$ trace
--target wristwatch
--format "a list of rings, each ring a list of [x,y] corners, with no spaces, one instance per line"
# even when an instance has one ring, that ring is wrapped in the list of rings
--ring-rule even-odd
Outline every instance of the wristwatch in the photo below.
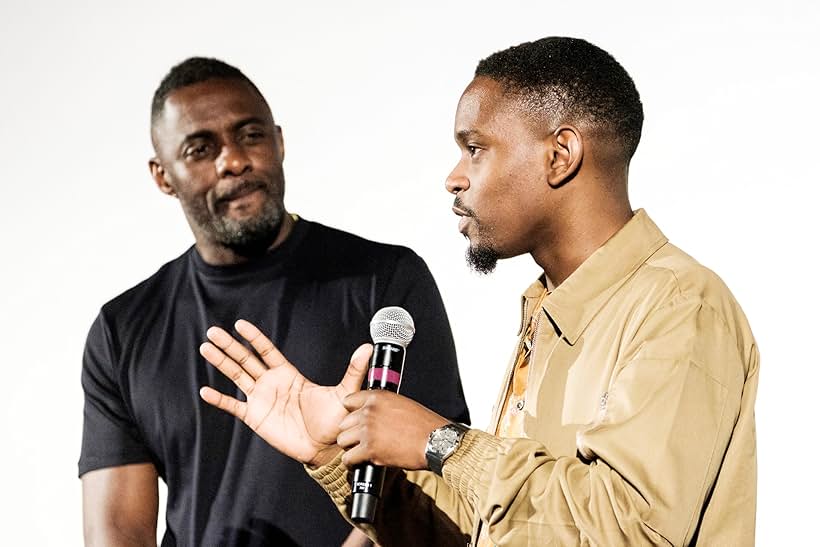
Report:
[[[453,454],[459,445],[464,435],[470,428],[460,423],[449,423],[432,431],[429,436],[425,450],[425,454],[429,470],[430,470],[441,476],[444,462]]]

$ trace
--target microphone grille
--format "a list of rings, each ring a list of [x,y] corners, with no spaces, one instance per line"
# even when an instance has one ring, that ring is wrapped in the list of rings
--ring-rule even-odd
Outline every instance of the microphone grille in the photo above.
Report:
[[[378,310],[371,320],[370,327],[371,336],[374,343],[389,343],[406,347],[413,338],[415,331],[413,319],[407,311],[400,307],[396,306],[389,306]]]

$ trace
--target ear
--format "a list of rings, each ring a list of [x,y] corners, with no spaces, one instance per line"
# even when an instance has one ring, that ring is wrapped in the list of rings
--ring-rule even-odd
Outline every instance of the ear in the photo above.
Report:
[[[569,125],[562,125],[554,131],[550,140],[551,146],[549,147],[547,171],[547,180],[551,187],[557,188],[569,182],[578,172],[582,162],[584,151],[583,139],[580,132],[576,127]]]
[[[283,135],[281,126],[275,124],[275,138],[276,144],[280,154],[280,162],[284,161],[285,153],[285,148]]]
[[[176,197],[176,192],[168,179],[164,168],[161,164],[158,158],[154,157],[149,160],[148,164],[151,175],[160,191],[167,195]]]

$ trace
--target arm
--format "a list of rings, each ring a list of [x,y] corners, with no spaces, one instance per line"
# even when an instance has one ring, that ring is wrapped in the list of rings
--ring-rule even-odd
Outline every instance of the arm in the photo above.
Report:
[[[490,539],[499,544],[573,544],[580,541],[595,544],[687,544],[695,534],[703,507],[716,479],[740,410],[740,401],[746,379],[756,383],[756,378],[739,354],[737,341],[714,311],[698,302],[680,301],[651,315],[631,346],[628,358],[616,368],[606,407],[596,422],[578,429],[578,457],[555,457],[540,441],[528,439],[502,439],[475,430],[468,432],[457,452],[445,463],[443,481],[463,504],[475,507],[488,529]],[[405,469],[422,469],[425,433],[404,427],[405,436],[399,437],[383,425],[389,415],[392,423],[433,425],[425,417],[429,411],[413,407],[393,394],[370,392],[355,394],[345,400],[350,413],[344,421],[338,443],[346,449],[344,464],[349,465],[368,460]],[[376,522],[377,538],[392,531]]]
[[[85,544],[89,546],[134,547],[143,546],[156,546],[158,501],[157,472],[152,464],[134,464],[90,471],[82,476],[83,506],[83,524]]]
[[[468,544],[472,525],[472,508],[464,503],[457,492],[445,484],[441,478],[430,472],[424,471],[409,472],[389,467],[386,471],[382,499],[378,507],[373,525],[356,524],[381,547],[429,545],[440,547],[463,547]],[[348,468],[342,461],[341,451],[330,463],[317,468],[307,467],[307,471],[328,494],[343,516],[348,519],[347,507],[352,492],[348,478]]]
[[[344,405],[349,409],[356,410],[342,421],[337,443],[348,451],[340,454],[329,464],[319,468],[308,468],[308,472],[329,494],[342,515],[346,517],[351,490],[348,480],[348,467],[366,460],[382,466],[387,461],[397,461],[405,454],[415,455],[415,460],[402,466],[407,469],[426,469],[424,450],[429,432],[450,421],[406,397],[388,392],[362,391],[347,397]],[[440,477],[428,471],[406,471],[389,467],[386,471],[385,483],[373,526],[359,524],[378,544],[386,547],[396,545],[430,545],[463,547],[468,541],[473,525],[473,507]],[[367,439],[380,442],[371,453],[358,436],[361,429],[367,432]],[[408,439],[416,439],[415,444]]]
[[[90,329],[83,358],[82,383],[84,394],[84,411],[82,449],[79,464],[79,473],[82,479],[84,536],[87,545],[157,545],[156,529],[158,504],[157,484],[158,475],[149,451],[143,442],[122,394],[114,364],[119,360],[112,350],[112,333],[102,311]]]

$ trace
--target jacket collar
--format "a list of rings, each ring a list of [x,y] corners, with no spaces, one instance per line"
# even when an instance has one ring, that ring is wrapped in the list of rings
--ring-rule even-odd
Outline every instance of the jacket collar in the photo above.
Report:
[[[669,241],[642,208],[640,208],[622,228],[588,258],[542,302],[542,308],[570,344],[574,344],[587,326],[604,305],[629,277],[659,249]],[[522,318],[519,335],[529,317],[537,310],[530,310],[545,288],[542,275],[538,280],[528,287],[522,295]]]

